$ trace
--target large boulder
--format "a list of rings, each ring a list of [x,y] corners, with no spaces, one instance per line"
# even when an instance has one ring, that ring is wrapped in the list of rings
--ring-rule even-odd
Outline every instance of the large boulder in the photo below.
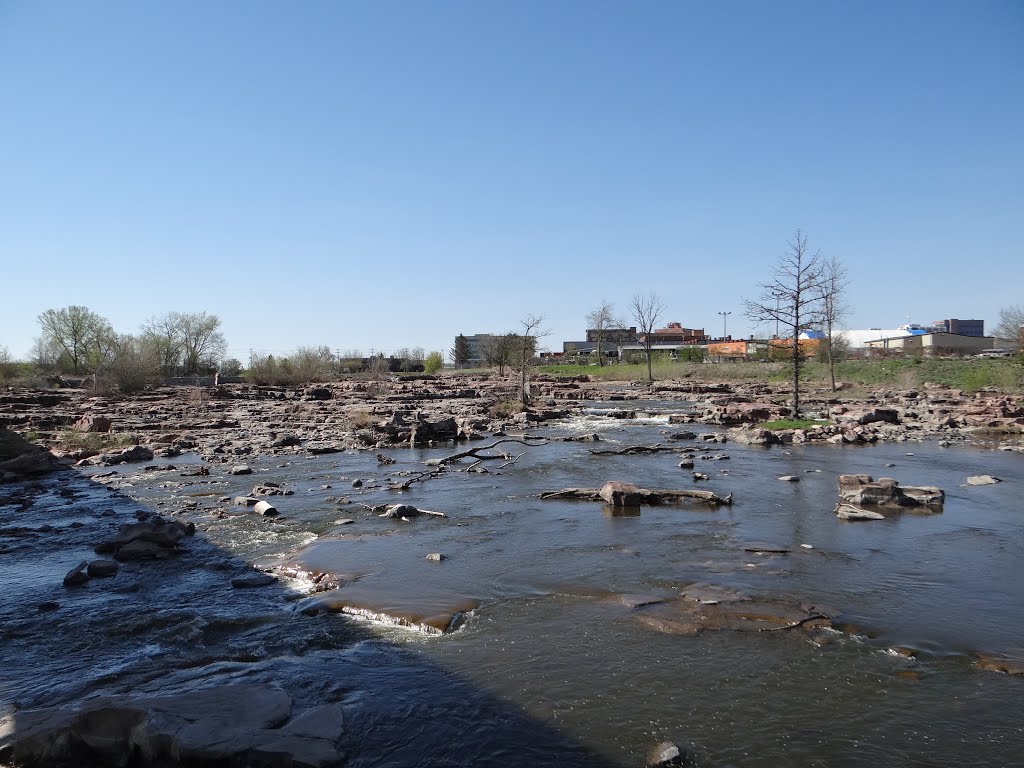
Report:
[[[291,696],[276,687],[236,684],[196,690],[182,694],[141,698],[130,694],[93,699],[75,710],[33,710],[21,712],[0,724],[0,761],[18,764],[159,765],[270,765],[318,767],[340,764],[344,756],[339,747],[344,725],[341,705],[333,704],[318,705],[294,715]]]
[[[26,475],[41,474],[54,471],[58,466],[55,457],[49,452],[25,439],[18,434],[0,426],[0,482],[16,480]]]
[[[900,421],[899,413],[895,408],[876,407],[859,415],[857,421],[863,425],[882,422],[883,423],[898,424]]]
[[[915,506],[942,507],[944,500],[944,491],[933,486],[911,486],[901,487],[897,481],[891,478],[880,478],[875,482],[869,474],[845,474],[838,477],[839,495],[843,502],[859,506],[897,506],[910,507]]]
[[[119,529],[115,538],[99,545],[95,548],[98,553],[111,554],[119,561],[161,559],[175,554],[182,539],[193,534],[196,526],[192,523],[184,524],[178,521],[168,522],[159,516],[154,516],[149,519],[135,523],[123,524]]]
[[[628,507],[639,506],[643,500],[643,493],[636,485],[614,481],[608,481],[599,490],[599,497],[609,505],[619,507]]]
[[[104,453],[87,460],[87,463],[108,466],[125,463],[130,463],[153,460],[154,456],[153,451],[140,445],[136,445],[117,451]]]
[[[112,420],[104,416],[92,414],[86,414],[77,420],[72,426],[72,430],[85,433],[105,433],[110,432],[112,425]]]

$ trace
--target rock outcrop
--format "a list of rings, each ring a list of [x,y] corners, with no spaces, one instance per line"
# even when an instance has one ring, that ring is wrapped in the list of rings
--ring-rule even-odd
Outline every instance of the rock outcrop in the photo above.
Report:
[[[185,764],[210,766],[275,765],[315,768],[339,764],[344,759],[339,747],[344,725],[341,704],[318,705],[295,714],[291,697],[278,687],[238,684],[197,690],[184,694],[152,697],[112,696],[92,700],[75,710],[33,710],[19,712],[0,721],[0,761],[34,765],[87,764],[156,766]]]

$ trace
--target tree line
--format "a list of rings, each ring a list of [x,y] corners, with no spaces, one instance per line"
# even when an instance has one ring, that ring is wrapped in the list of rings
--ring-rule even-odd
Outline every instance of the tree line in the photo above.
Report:
[[[210,373],[233,363],[224,359],[227,346],[218,317],[204,312],[194,313],[171,312],[146,320],[135,334],[121,333],[115,330],[108,319],[84,306],[73,305],[68,307],[47,309],[37,317],[40,333],[33,343],[29,364],[41,373],[91,376],[123,391],[139,391],[151,379],[158,376],[194,375]]]

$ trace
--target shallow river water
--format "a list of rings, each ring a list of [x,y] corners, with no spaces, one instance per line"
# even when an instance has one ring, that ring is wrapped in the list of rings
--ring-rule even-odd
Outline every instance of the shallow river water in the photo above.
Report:
[[[543,430],[552,437],[599,433],[602,441],[500,446],[521,457],[514,465],[482,474],[465,472],[470,462],[400,493],[385,488],[396,472],[423,471],[425,462],[468,446],[388,452],[398,462],[379,466],[372,452],[250,460],[255,475],[234,478],[215,465],[206,479],[128,469],[105,481],[155,510],[163,499],[193,495],[204,535],[225,554],[269,567],[293,562],[337,578],[339,590],[296,599],[216,591],[211,568],[182,585],[163,584],[159,613],[137,618],[135,630],[109,629],[81,679],[112,680],[139,655],[155,670],[167,646],[182,640],[183,610],[206,646],[215,647],[218,621],[226,637],[245,624],[247,633],[283,621],[297,634],[325,618],[304,616],[302,609],[333,604],[442,626],[456,613],[458,628],[440,635],[353,617],[367,637],[370,647],[417,659],[460,686],[429,684],[417,705],[444,709],[472,688],[570,740],[607,765],[643,766],[649,747],[665,739],[688,747],[702,766],[903,766],[1024,765],[1024,678],[979,669],[972,654],[986,652],[1024,660],[1024,453],[908,442],[861,446],[803,445],[765,448],[695,440],[670,443],[666,435],[692,427],[667,424],[668,403],[651,405],[652,416],[629,420],[608,418],[600,406],[585,416]],[[684,635],[662,633],[641,620],[645,600],[674,596],[695,582],[817,607],[845,629],[818,633],[713,631]],[[937,485],[947,492],[940,513],[897,512],[880,521],[843,522],[833,514],[841,472],[896,478],[903,485]],[[702,488],[735,495],[731,507],[693,503],[621,511],[584,501],[539,500],[541,491],[598,486],[611,479],[650,488]],[[28,704],[74,688],[67,666],[33,657],[27,641],[16,649],[29,668],[7,682]],[[282,519],[264,519],[220,502],[231,513],[219,519],[207,513],[218,499],[242,494],[261,481],[279,482],[296,493],[274,499]],[[593,455],[590,451],[654,444],[700,447],[693,464],[710,479],[695,482],[674,453],[633,456]],[[419,732],[420,764],[482,764],[445,740]],[[406,503],[446,514],[445,518],[382,519],[359,504]],[[95,591],[78,599],[80,610],[110,611],[118,593]],[[412,765],[399,751],[388,760],[365,748],[357,765]],[[5,575],[12,601],[32,588],[31,572]],[[529,765],[544,762],[524,744],[522,753],[493,763]],[[996,486],[963,487],[968,475],[1002,477]],[[486,740],[494,733],[467,729],[462,738]],[[283,581],[296,594],[310,585]],[[444,553],[442,563],[425,560],[428,553]],[[316,651],[331,654],[329,638]]]

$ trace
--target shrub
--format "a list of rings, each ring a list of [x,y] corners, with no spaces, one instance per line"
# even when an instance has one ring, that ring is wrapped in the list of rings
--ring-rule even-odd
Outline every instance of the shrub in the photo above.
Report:
[[[424,363],[424,369],[427,374],[435,374],[442,370],[444,363],[444,359],[442,353],[435,350],[428,355]]]

